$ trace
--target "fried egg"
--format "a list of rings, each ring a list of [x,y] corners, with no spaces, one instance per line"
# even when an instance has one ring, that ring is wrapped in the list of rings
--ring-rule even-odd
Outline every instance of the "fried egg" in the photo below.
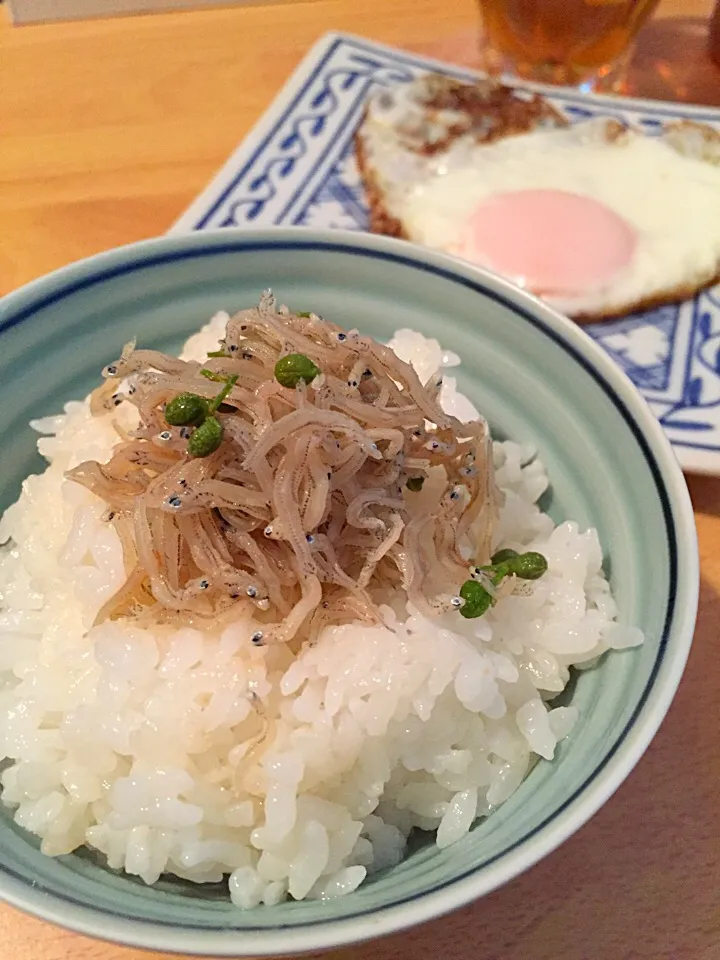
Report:
[[[720,168],[710,155],[720,139],[712,130],[688,124],[657,137],[644,135],[613,120],[595,118],[569,127],[547,117],[527,131],[478,139],[478,113],[464,130],[452,118],[453,110],[413,106],[394,98],[391,106],[379,102],[369,110],[362,145],[364,170],[375,191],[375,199],[398,228],[392,231],[409,239],[456,255],[501,274],[571,316],[588,319],[625,313],[642,306],[684,298],[717,279],[720,272]]]

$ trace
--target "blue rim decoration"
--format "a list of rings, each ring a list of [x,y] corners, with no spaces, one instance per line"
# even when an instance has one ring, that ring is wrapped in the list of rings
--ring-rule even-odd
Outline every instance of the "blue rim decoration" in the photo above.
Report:
[[[502,851],[478,863],[471,869],[419,893],[395,899],[383,906],[348,913],[329,922],[338,923],[379,914],[446,889],[505,857],[539,833],[575,802],[596,779],[621,747],[651,694],[664,657],[675,612],[675,598],[678,581],[678,547],[672,520],[672,508],[665,491],[661,470],[646,438],[625,403],[590,361],[560,334],[549,327],[540,319],[502,294],[484,286],[481,282],[464,277],[449,270],[396,253],[374,250],[339,241],[333,243],[310,240],[256,241],[250,239],[218,244],[206,249],[197,248],[161,254],[144,254],[142,261],[136,260],[115,267],[99,268],[94,275],[73,282],[0,320],[0,333],[28,320],[39,310],[58,302],[75,293],[111,279],[162,264],[231,253],[288,250],[341,253],[391,262],[423,271],[460,285],[511,309],[552,340],[589,374],[615,406],[636,439],[651,473],[662,509],[670,562],[668,601],[656,658],[647,683],[636,708],[613,745],[593,771],[570,797],[542,822]],[[199,924],[132,917],[130,923],[152,927],[164,927],[207,935],[209,929]],[[44,892],[53,899],[94,912],[86,903],[62,892]],[[296,925],[304,929],[325,925],[328,920],[298,920]],[[239,932],[266,933],[268,926],[227,927]],[[128,914],[103,907],[102,913],[128,921]],[[25,886],[26,881],[23,876],[6,867],[4,871]]]

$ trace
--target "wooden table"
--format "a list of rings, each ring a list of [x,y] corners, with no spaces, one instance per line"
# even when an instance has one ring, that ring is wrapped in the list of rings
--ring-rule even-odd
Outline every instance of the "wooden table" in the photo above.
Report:
[[[0,294],[71,260],[120,244],[163,232],[191,200],[272,99],[310,44],[326,29],[350,30],[382,41],[470,63],[476,58],[477,16],[473,0],[298,0],[240,8],[12,29],[0,13]],[[643,761],[618,793],[579,834],[527,874],[473,906],[410,933],[331,954],[333,960],[701,960],[720,960],[720,480],[690,477],[700,539],[702,582],[698,629],[688,669],[667,720]],[[632,81],[641,93],[720,104],[720,74],[705,55],[705,22],[713,0],[663,0],[657,19],[641,35]],[[0,907],[0,956],[9,960],[156,960],[161,956],[91,941]]]

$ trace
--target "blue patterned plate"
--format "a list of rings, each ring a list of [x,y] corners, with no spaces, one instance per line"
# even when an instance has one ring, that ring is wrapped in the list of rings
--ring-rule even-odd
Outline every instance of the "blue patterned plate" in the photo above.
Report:
[[[376,86],[407,82],[429,68],[458,78],[472,78],[471,72],[343,34],[329,34],[315,45],[263,118],[213,181],[172,229],[176,232],[235,226],[300,225],[364,230],[367,226],[367,209],[352,152],[352,137],[369,91]],[[630,376],[661,422],[685,471],[720,474],[720,286],[683,303],[638,313],[616,321],[587,325],[586,330]],[[532,87],[543,93],[573,122],[599,115],[619,118],[653,135],[668,121],[688,118],[720,128],[720,110],[667,103],[590,96],[556,88]]]

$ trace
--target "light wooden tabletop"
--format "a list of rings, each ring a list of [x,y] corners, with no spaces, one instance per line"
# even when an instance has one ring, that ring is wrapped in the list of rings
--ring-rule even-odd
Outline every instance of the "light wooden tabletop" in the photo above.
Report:
[[[474,0],[297,0],[227,9],[12,29],[0,12],[0,294],[62,264],[115,245],[162,233],[186,206],[265,109],[311,43],[328,28],[352,31],[381,41],[472,64],[477,55],[478,20]],[[527,874],[473,906],[410,933],[327,955],[327,960],[695,960],[720,959],[720,479],[690,477],[700,539],[702,582],[698,628],[688,669],[666,723],[635,772],[602,811],[570,841]],[[720,74],[705,53],[706,22],[713,0],[662,0],[657,18],[642,34],[631,77],[640,94],[720,104]],[[163,956],[92,941],[0,907],[0,957],[15,960],[156,960]]]

